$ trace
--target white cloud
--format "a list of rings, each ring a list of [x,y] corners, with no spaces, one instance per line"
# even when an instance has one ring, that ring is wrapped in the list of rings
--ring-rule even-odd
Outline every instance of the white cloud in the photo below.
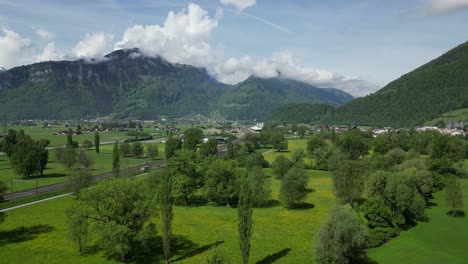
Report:
[[[2,33],[3,31],[3,36],[0,36],[0,66],[7,68],[10,68],[19,65],[23,63],[27,63],[27,60],[25,56],[28,52],[26,51],[31,47],[31,43],[30,39],[22,37],[17,33],[11,30],[5,28],[1,28]]]
[[[35,59],[36,62],[47,61],[52,61],[63,60],[65,57],[66,56],[56,49],[55,44],[54,42],[49,42],[44,48],[41,54],[37,55]]]
[[[454,12],[465,9],[468,9],[468,0],[426,0],[425,3],[425,10],[427,14],[431,15],[435,15]]]
[[[214,62],[215,53],[210,44],[211,32],[218,26],[218,22],[222,14],[222,10],[218,10],[215,16],[212,18],[208,16],[208,12],[195,4],[189,4],[188,10],[183,10],[177,13],[170,11],[163,25],[136,25],[126,30],[122,39],[115,44],[115,49],[130,48],[139,48],[146,56],[160,56],[171,62],[178,63],[183,63],[201,67],[205,67]]]
[[[46,30],[42,28],[39,28],[35,30],[35,33],[39,36],[45,40],[51,40],[55,39],[56,35],[54,32],[51,32]]]
[[[362,96],[375,91],[379,88],[378,87],[358,78],[347,77],[330,71],[299,66],[294,60],[292,52],[288,51],[285,51],[273,54],[266,58],[256,61],[249,56],[245,56],[239,59],[231,58],[219,65],[214,69],[214,73],[219,81],[232,84],[235,84],[246,79],[251,75],[254,75],[261,78],[272,78],[277,77],[294,79],[308,83],[319,87],[326,88],[328,87],[341,89],[355,96]]]
[[[99,33],[86,34],[83,40],[80,41],[73,49],[73,55],[79,58],[99,58],[111,51],[112,51],[112,48],[114,37],[112,34],[101,32],[97,32]]]
[[[221,0],[221,3],[224,5],[230,5],[235,7],[238,11],[242,11],[245,10],[245,9],[255,5],[256,4],[256,0]]]

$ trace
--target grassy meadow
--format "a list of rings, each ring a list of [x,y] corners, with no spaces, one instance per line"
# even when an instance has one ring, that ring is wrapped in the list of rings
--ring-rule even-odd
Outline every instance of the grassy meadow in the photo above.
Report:
[[[2,181],[10,188],[7,192],[24,190],[28,189],[32,189],[36,187],[36,179],[24,179],[16,174],[12,168],[9,158],[5,155],[0,155],[0,181]],[[37,186],[42,186],[65,181],[67,176],[72,172],[63,165],[55,160],[55,150],[49,150],[49,162],[44,173],[44,177],[37,177]],[[93,174],[99,174],[104,172],[108,172],[112,170],[112,153],[113,145],[101,145],[99,154],[98,155],[93,148],[87,151],[94,160],[93,170]],[[122,157],[121,160],[121,168],[135,166],[143,164],[145,160],[144,158]],[[164,144],[157,144],[159,151],[158,159],[165,157]]]
[[[444,113],[441,116],[426,123],[428,125],[434,125],[438,123],[436,122],[443,121],[446,125],[450,122],[459,121],[468,121],[468,108],[462,108],[464,109],[460,109]]]
[[[331,191],[331,180],[328,172],[314,171],[308,171],[310,192],[306,201],[309,206],[303,209],[293,210],[284,209],[277,201],[280,181],[272,179],[272,201],[269,207],[254,209],[254,232],[251,251],[251,263],[258,263],[314,263],[311,249],[313,245],[314,237],[321,223],[326,220],[329,210],[335,203],[335,198]],[[71,195],[9,211],[5,222],[0,225],[0,258],[3,263],[116,263],[114,259],[109,259],[100,251],[80,257],[68,237],[68,230],[66,224],[66,218],[63,212],[72,200]],[[174,247],[175,253],[171,261],[178,263],[205,263],[207,258],[211,253],[209,249],[214,246],[233,263],[240,263],[240,256],[237,232],[237,208],[229,208],[222,206],[202,205],[200,206],[186,207],[176,206],[173,227],[177,245]],[[164,263],[162,258],[152,259],[157,263]],[[154,221],[160,229],[160,219],[154,218]],[[271,169],[265,169],[266,175],[271,175]]]

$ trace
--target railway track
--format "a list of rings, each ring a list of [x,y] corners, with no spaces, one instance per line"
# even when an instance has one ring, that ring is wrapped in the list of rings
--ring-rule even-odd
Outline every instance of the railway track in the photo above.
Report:
[[[3,200],[8,201],[17,199],[27,197],[38,194],[40,194],[64,188],[65,183],[57,183],[43,186],[37,188],[20,191],[7,194],[4,195]],[[93,181],[95,181],[111,177],[113,172],[108,172],[106,173],[98,174],[93,177]],[[152,168],[159,168],[165,165],[166,161],[164,160],[150,163],[146,165]],[[133,172],[141,170],[143,166],[136,166],[121,170],[124,173]]]

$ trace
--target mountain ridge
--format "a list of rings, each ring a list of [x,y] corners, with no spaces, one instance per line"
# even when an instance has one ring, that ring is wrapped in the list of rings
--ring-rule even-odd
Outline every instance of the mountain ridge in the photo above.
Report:
[[[438,57],[393,81],[375,93],[354,100],[338,108],[335,113],[325,121],[332,124],[348,124],[378,126],[409,127],[418,125],[435,118],[443,113],[461,108],[468,107],[468,41]]]
[[[254,82],[260,83],[264,90],[262,97],[269,102],[278,102],[278,98],[270,99],[278,93],[269,94],[271,91],[286,94],[295,94],[287,102],[327,103],[337,106],[351,99],[350,95],[337,89],[322,89],[302,82],[285,79],[263,79],[253,76],[234,86],[221,83],[213,78],[206,69],[183,64],[171,63],[159,57],[149,57],[142,55],[138,49],[115,50],[100,59],[50,61],[15,67],[0,73],[0,119],[16,120],[21,119],[73,119],[86,117],[107,116],[118,118],[154,119],[158,116],[172,116],[177,117],[194,114],[208,114],[219,111],[228,117],[239,117],[219,108],[223,99],[241,86]],[[268,113],[264,111],[258,115],[246,116],[259,119],[264,118]],[[245,104],[256,104],[255,97],[251,98]],[[283,87],[277,87],[279,82]],[[266,108],[272,110],[272,106]]]

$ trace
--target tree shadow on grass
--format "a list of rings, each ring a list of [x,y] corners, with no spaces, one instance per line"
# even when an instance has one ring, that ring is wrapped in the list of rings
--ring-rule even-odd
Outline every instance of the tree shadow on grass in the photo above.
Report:
[[[287,255],[291,249],[289,248],[285,248],[273,254],[267,256],[261,260],[256,263],[257,264],[269,264],[273,263],[279,259]]]
[[[352,259],[351,263],[360,264],[378,264],[378,262],[370,258],[366,255],[364,256],[362,256],[356,259]]]
[[[315,189],[311,188],[306,188],[306,192],[308,193],[312,193],[315,192]]]
[[[36,238],[39,234],[51,232],[55,229],[53,226],[47,225],[34,225],[36,226],[24,227],[26,226],[19,227],[9,231],[0,231],[0,245],[11,243],[17,243],[32,240]]]
[[[293,208],[289,208],[289,209],[294,210],[307,210],[315,208],[315,205],[311,203],[298,203],[300,204],[295,204]]]
[[[458,218],[464,218],[466,216],[464,211],[460,210],[452,210],[445,213],[449,216],[450,216]]]
[[[44,176],[40,176],[39,178],[52,178],[63,177],[67,175],[63,173],[51,173],[49,174],[44,174]]]
[[[281,204],[278,200],[271,199],[267,201],[262,205],[257,207],[260,208],[270,208],[278,206],[282,205]]]
[[[223,241],[216,241],[216,242],[199,247],[193,250],[188,252],[181,256],[171,261],[171,262],[175,262],[183,260],[194,256],[202,253],[211,249],[215,248],[219,245],[225,242]]]

